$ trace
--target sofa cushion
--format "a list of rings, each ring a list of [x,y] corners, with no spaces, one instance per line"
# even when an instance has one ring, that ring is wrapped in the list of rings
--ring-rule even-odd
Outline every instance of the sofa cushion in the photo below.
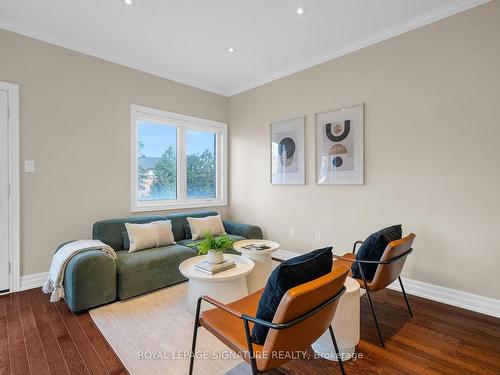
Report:
[[[124,300],[176,284],[187,280],[180,272],[177,264],[164,264],[160,266],[136,272],[126,273],[119,273],[116,275],[117,281],[117,287],[116,294],[119,299]]]
[[[169,264],[174,264],[177,266],[186,259],[197,255],[195,250],[185,246],[177,245],[171,245],[167,246],[148,249],[132,253],[125,251],[121,251],[117,252],[116,267],[117,265],[117,273],[121,274],[137,272]]]
[[[209,216],[215,216],[220,214],[214,211],[200,211],[198,212],[177,213],[166,216],[166,219],[171,220],[172,224],[172,228],[174,235],[174,239],[177,243],[182,240],[190,238],[185,236],[185,231],[184,227],[187,225],[189,227],[187,220],[187,217],[201,218]]]
[[[380,230],[368,236],[359,249],[356,255],[356,259],[365,260],[376,261],[380,260],[389,242],[402,238],[402,230],[401,225],[395,225]],[[372,280],[375,274],[378,264],[362,264],[364,275],[367,280]],[[361,278],[361,274],[359,270],[359,264],[353,263],[351,268],[353,278]]]
[[[310,252],[283,262],[275,268],[268,280],[260,300],[257,312],[256,317],[265,321],[272,322],[282,298],[288,290],[297,286],[311,281],[327,274],[332,271],[332,247],[328,247]],[[252,340],[258,344],[264,344],[269,329],[260,325],[255,324],[252,330]]]

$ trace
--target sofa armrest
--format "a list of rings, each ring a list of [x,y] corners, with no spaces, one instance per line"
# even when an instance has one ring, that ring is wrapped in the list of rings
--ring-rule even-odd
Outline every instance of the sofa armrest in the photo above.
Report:
[[[115,300],[116,296],[117,283],[116,278],[116,267],[115,260],[107,254],[99,250],[90,250],[76,254],[69,260],[65,270],[64,279],[65,300],[69,308],[74,312],[78,312],[87,310],[93,307],[105,304]],[[58,246],[54,253],[58,251],[65,245],[74,241],[68,241]]]
[[[223,224],[225,229],[228,234],[236,235],[239,236],[244,237],[248,239],[263,239],[263,234],[261,228],[255,225],[243,224],[232,221],[223,220]]]
[[[105,304],[115,300],[117,291],[116,263],[114,259],[107,254],[99,250],[90,250],[76,254],[70,259],[66,267],[64,279],[65,300],[69,308],[74,312],[87,310],[93,307]]]

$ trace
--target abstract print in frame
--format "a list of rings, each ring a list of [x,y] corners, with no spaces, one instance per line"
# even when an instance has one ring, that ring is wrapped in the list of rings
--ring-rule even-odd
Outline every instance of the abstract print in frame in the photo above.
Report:
[[[284,185],[305,184],[305,151],[304,132],[305,118],[302,117],[274,123],[271,124],[271,183],[274,185]]]
[[[364,104],[347,107],[332,111],[316,114],[316,180],[317,184],[333,185],[360,185],[364,184]]]

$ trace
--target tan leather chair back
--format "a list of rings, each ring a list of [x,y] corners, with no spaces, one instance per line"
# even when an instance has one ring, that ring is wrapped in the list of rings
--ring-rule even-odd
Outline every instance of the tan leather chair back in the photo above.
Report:
[[[407,256],[404,256],[394,262],[389,264],[378,264],[373,280],[369,284],[369,289],[374,291],[382,289],[388,286],[398,278],[404,266]],[[409,235],[401,239],[390,242],[387,246],[380,260],[385,261],[390,260],[399,256],[411,249],[414,240],[416,236],[412,232]]]
[[[257,358],[257,367],[262,371],[280,366],[290,360],[290,356],[299,352],[305,352],[328,328],[331,323],[338,304],[337,300],[303,321],[289,328],[279,330],[270,329],[263,348],[264,358]],[[307,313],[320,305],[338,293],[344,285],[349,269],[345,267],[339,267],[326,275],[310,282],[291,289],[285,294],[280,303],[272,323],[284,323],[289,322]]]

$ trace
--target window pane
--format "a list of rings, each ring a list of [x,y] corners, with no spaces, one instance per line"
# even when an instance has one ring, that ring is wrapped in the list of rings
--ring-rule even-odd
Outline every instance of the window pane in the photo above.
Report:
[[[137,195],[139,201],[164,200],[177,199],[177,174],[176,143],[177,133],[176,128],[162,124],[145,121],[138,121],[137,126],[138,142],[137,146],[138,164],[138,180]]]
[[[191,130],[187,130],[186,135],[187,161],[187,194],[188,198],[216,198],[216,137],[215,133],[209,132]]]

